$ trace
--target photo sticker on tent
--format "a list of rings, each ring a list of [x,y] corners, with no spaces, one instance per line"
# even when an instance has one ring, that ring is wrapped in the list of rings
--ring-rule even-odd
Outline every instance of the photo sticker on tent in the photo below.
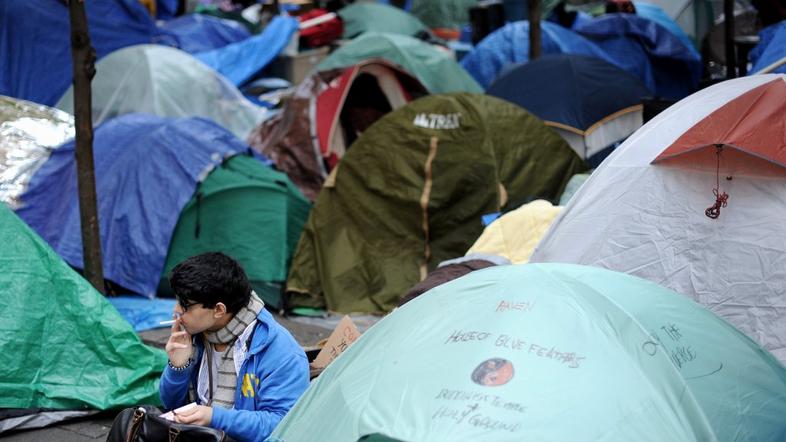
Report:
[[[509,382],[514,375],[514,371],[513,364],[508,360],[501,358],[491,358],[478,365],[472,373],[471,378],[473,382],[483,386],[500,386]]]

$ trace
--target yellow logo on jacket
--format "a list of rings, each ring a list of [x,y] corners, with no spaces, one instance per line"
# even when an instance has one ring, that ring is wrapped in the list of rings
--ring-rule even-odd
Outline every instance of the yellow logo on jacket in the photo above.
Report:
[[[246,373],[243,377],[242,385],[241,390],[243,397],[249,398],[249,397],[253,398],[255,394],[255,390],[259,387],[260,380],[253,374]]]

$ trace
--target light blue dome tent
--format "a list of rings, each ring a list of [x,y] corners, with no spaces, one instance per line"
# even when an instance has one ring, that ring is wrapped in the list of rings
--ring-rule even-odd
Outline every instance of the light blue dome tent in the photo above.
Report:
[[[482,270],[440,286],[411,301],[372,327],[320,375],[274,432],[271,440],[289,442],[309,441],[317,434],[321,440],[352,441],[375,434],[402,441],[595,441],[600,440],[643,441],[786,440],[786,369],[771,355],[726,322],[686,298],[650,282],[635,277],[596,268],[561,264],[529,264],[520,266],[500,266]]]
[[[201,117],[209,119],[227,129],[243,140],[256,125],[265,120],[269,115],[268,111],[253,104],[243,96],[237,88],[224,77],[186,52],[174,48],[157,45],[138,45],[113,52],[96,64],[97,73],[92,82],[93,123],[97,125],[113,117],[131,113],[146,113],[163,117]],[[73,114],[73,85],[58,102],[56,107]]]

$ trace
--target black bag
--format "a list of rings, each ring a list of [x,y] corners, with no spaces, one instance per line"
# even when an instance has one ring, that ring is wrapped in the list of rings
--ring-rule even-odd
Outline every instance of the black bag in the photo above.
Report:
[[[158,411],[154,408],[137,407],[124,409],[115,419],[107,437],[107,442],[230,442],[234,441],[221,430],[203,426],[177,423],[158,417]]]

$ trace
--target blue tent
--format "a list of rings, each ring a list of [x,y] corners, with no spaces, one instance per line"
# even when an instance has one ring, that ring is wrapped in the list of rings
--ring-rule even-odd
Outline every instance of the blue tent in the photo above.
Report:
[[[486,89],[504,67],[510,64],[529,61],[529,21],[520,21],[514,23],[510,23],[492,33],[482,40],[473,50],[462,59],[460,64]],[[598,46],[570,30],[566,29],[555,23],[544,21],[541,23],[542,35],[542,54],[554,54],[565,53],[591,56],[612,62]]]
[[[36,0],[32,1],[0,1],[0,52],[3,62],[0,66],[0,94],[28,100],[52,106],[65,91],[72,80],[69,12],[65,2],[61,0]],[[85,2],[91,39],[99,59],[116,49],[132,45],[153,42],[159,32],[148,12],[138,0],[104,0]]]
[[[261,34],[239,42],[221,48],[195,54],[195,57],[222,74],[236,85],[241,85],[253,77],[271,62],[286,47],[294,33],[298,28],[298,21],[291,17],[277,16],[267,26]]]
[[[700,58],[695,50],[691,51],[684,43],[665,28],[650,20],[632,14],[614,13],[600,16],[590,21],[578,25],[575,30],[595,43],[607,53],[614,63],[641,79],[645,86],[659,96],[671,99],[681,99],[696,90],[702,69]]]
[[[109,121],[98,127],[95,133],[94,148],[99,217],[105,278],[137,293],[150,296],[155,293],[164,265],[170,240],[182,209],[192,196],[198,182],[206,177],[210,169],[228,156],[248,150],[248,146],[227,131],[209,120],[198,118],[164,118],[141,114],[130,114]],[[72,266],[82,269],[83,261],[74,152],[74,142],[70,141],[58,148],[33,177],[28,189],[21,197],[23,206],[17,211],[18,215],[42,237]]]
[[[786,21],[781,22],[763,29],[760,33],[760,43],[751,51],[750,56],[753,65],[750,71],[753,74],[786,56]],[[786,73],[786,63],[778,68],[771,73]]]
[[[207,51],[223,47],[229,44],[248,39],[251,35],[245,26],[236,21],[218,18],[201,14],[190,14],[170,21],[162,25],[161,29],[168,34],[173,41],[174,45],[187,52],[194,53]]]
[[[553,127],[566,139],[582,158],[589,160],[592,165],[597,165],[610,151],[609,146],[626,138],[641,126],[641,98],[651,94],[637,78],[621,69],[597,58],[574,55],[547,55],[509,70],[499,76],[487,90],[487,94],[508,100],[526,109]]]

